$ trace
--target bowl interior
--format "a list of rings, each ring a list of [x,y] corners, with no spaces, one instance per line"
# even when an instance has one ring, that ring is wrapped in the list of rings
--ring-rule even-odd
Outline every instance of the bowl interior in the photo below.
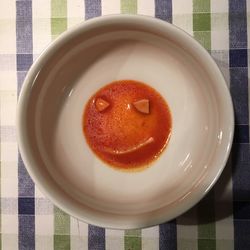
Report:
[[[67,34],[48,49],[39,59],[26,80],[27,86],[22,95],[26,95],[25,114],[22,119],[26,143],[23,152],[28,163],[28,169],[35,180],[57,204],[68,212],[88,222],[101,225],[120,228],[142,227],[158,223],[170,219],[189,208],[207,192],[223,169],[231,144],[233,119],[231,101],[224,81],[215,64],[203,49],[187,35],[173,27],[151,19],[136,19],[137,25],[131,19],[113,17],[83,25]],[[173,124],[171,137],[167,147],[159,158],[143,171],[135,172],[123,172],[110,167],[97,158],[88,146],[82,131],[82,117],[85,104],[94,93],[103,86],[111,82],[123,79],[129,79],[143,82],[155,88],[166,100],[170,108]]]

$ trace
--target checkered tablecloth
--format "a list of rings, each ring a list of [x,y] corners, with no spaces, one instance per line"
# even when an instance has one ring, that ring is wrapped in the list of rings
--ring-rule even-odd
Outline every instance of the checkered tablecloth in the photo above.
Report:
[[[32,249],[47,250],[51,249],[128,250],[172,250],[219,249],[228,250],[232,249],[243,250],[250,250],[250,159],[249,136],[249,82],[250,72],[248,66],[250,62],[250,0],[66,0],[0,0],[0,125],[1,131],[0,158],[1,162],[0,187],[1,202],[0,239],[0,249],[8,250],[15,249],[25,250]],[[230,89],[233,99],[236,117],[236,131],[231,155],[225,170],[218,182],[209,194],[196,206],[187,213],[170,222],[147,229],[122,231],[105,229],[86,224],[68,215],[56,207],[39,191],[30,178],[19,154],[16,139],[16,108],[18,96],[24,78],[29,68],[38,55],[53,39],[73,25],[94,17],[116,13],[128,13],[148,15],[170,22],[183,29],[193,36],[209,51],[222,71]]]

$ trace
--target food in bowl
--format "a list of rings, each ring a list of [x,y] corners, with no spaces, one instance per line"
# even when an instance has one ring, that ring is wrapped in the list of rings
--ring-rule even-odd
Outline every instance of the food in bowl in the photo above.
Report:
[[[83,116],[83,128],[84,134],[87,140],[88,144],[96,155],[109,165],[121,170],[135,171],[144,169],[149,166],[151,162],[157,159],[165,148],[170,138],[172,124],[170,111],[166,102],[160,94],[150,86],[134,80],[119,80],[104,86],[93,95],[88,102],[85,108]]]

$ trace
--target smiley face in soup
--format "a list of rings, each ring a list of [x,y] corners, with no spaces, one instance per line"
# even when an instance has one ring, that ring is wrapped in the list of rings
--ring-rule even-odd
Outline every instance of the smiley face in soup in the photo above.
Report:
[[[98,157],[109,165],[116,168],[126,170],[136,170],[148,166],[153,160],[157,159],[168,143],[171,133],[172,124],[170,111],[168,105],[158,92],[151,87],[138,81],[128,80],[121,80],[109,84],[105,86],[98,91],[91,97],[86,106],[83,115],[83,132],[89,145],[92,150]]]

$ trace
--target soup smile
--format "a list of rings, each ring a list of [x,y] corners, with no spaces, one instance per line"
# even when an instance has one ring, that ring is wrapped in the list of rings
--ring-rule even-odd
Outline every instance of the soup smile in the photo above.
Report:
[[[143,142],[138,144],[137,145],[125,150],[115,150],[108,148],[103,150],[106,151],[108,153],[116,155],[119,155],[131,153],[136,151],[145,146],[154,141],[153,137],[150,137],[150,138]]]

